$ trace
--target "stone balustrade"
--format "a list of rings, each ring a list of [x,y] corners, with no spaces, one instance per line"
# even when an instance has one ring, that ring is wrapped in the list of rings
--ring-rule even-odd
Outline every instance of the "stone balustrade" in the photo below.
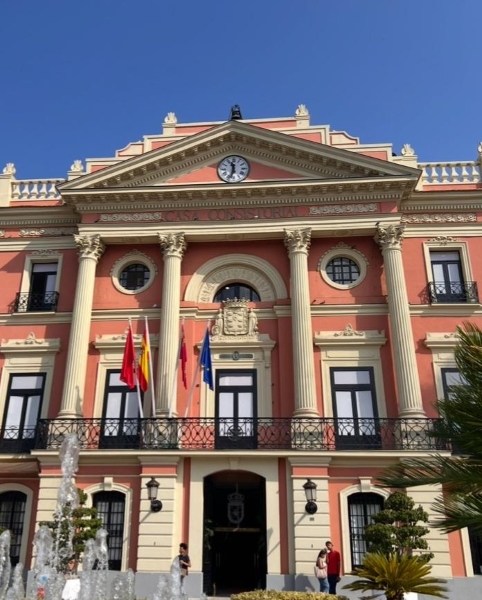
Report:
[[[418,163],[418,167],[423,170],[422,179],[422,185],[428,185],[466,184],[472,184],[482,182],[480,163],[473,161],[460,161],[458,162],[442,162]]]
[[[58,179],[12,180],[11,183],[11,197],[13,201],[28,201],[51,200],[60,200],[60,195],[55,187],[66,180],[60,178]]]

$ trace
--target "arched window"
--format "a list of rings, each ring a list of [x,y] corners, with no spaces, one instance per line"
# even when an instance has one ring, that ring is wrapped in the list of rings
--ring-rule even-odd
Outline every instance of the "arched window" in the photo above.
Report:
[[[125,500],[125,495],[120,492],[113,491],[111,492],[98,492],[93,495],[93,506],[97,509],[99,517],[102,519],[103,527],[109,534],[107,540],[109,552],[108,557],[108,565],[110,570],[120,571],[122,567],[122,556],[124,536]]]
[[[372,521],[372,516],[383,510],[384,500],[383,496],[373,493],[357,493],[349,496],[348,501],[350,536],[351,560],[353,568],[361,565],[363,558],[367,552],[366,543],[363,538],[365,529]]]
[[[0,527],[10,530],[11,534],[10,559],[13,567],[20,561],[20,554],[25,514],[27,497],[24,493],[17,491],[10,491],[0,494]]]
[[[256,302],[260,301],[259,294],[254,289],[247,285],[242,283],[231,283],[224,286],[218,290],[214,298],[214,302],[221,302],[226,300],[239,299],[245,299]]]

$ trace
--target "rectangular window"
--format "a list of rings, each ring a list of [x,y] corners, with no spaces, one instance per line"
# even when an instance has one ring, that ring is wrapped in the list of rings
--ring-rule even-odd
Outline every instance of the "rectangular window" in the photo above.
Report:
[[[45,372],[36,374],[19,374],[11,375],[8,387],[6,405],[1,434],[1,444],[5,449],[10,448],[14,451],[27,451],[33,447],[36,426],[40,415],[45,386]]]
[[[140,439],[139,402],[136,389],[131,390],[120,379],[120,370],[108,370],[106,376],[106,383],[104,399],[101,438],[101,444],[103,448],[109,447],[114,448],[138,448]],[[144,399],[141,391],[141,404]]]
[[[464,381],[462,376],[456,368],[443,368],[441,369],[444,394],[445,398],[449,399],[451,394],[451,387],[457,385],[463,385]]]
[[[256,407],[256,370],[241,370],[237,371],[217,370],[216,375],[217,379],[215,388],[216,392],[215,406],[216,424],[216,448],[246,449],[256,447],[256,418],[257,414]]]
[[[333,413],[335,417],[335,428],[337,449],[360,449],[379,448],[381,443],[379,431],[378,415],[377,411],[373,367],[355,368],[340,368],[330,368],[333,408]]]
[[[459,251],[446,252],[442,251],[430,251],[430,258],[433,280],[432,299],[438,302],[452,303],[467,302],[467,291],[463,276],[462,266]]]
[[[372,516],[379,513],[383,508],[383,497],[377,494],[371,493],[356,493],[348,497],[351,555],[352,569],[361,566],[363,559],[367,552],[367,546],[364,538],[365,528],[372,523]]]
[[[49,263],[41,262],[31,262],[29,270],[28,287],[22,285],[22,291],[16,294],[15,309],[16,312],[26,312],[55,311],[58,303],[57,279],[59,267],[59,262],[53,262]]]

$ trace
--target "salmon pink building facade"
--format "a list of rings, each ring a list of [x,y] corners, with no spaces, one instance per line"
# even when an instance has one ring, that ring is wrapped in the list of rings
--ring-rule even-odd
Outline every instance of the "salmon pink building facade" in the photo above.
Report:
[[[312,568],[320,548],[330,538],[342,554],[342,576],[360,563],[366,550],[362,533],[372,514],[380,510],[389,491],[375,486],[378,472],[404,458],[447,451],[431,435],[437,415],[432,404],[460,380],[454,362],[455,330],[466,319],[482,325],[482,310],[477,285],[482,277],[481,145],[475,161],[421,163],[408,143],[397,156],[390,143],[366,144],[345,132],[311,124],[308,110],[301,104],[292,118],[243,120],[237,106],[228,122],[184,124],[169,112],[160,132],[131,143],[110,158],[75,160],[65,179],[20,180],[12,163],[0,174],[0,525],[13,530],[12,561],[32,566],[32,540],[39,523],[52,517],[61,475],[58,451],[66,433],[76,433],[82,449],[76,483],[100,512],[109,535],[109,565],[112,570],[135,569],[141,598],[153,592],[159,573],[167,571],[181,541],[188,544],[192,565],[185,585],[190,597],[254,588],[318,589]],[[469,531],[445,535],[432,528],[428,536],[434,574],[448,579],[453,598],[481,589],[482,541]],[[129,320],[137,353],[148,323],[152,367],[145,392],[128,388],[120,376]],[[406,491],[431,514],[431,503],[439,488],[415,488]],[[212,368],[199,358],[207,330]]]

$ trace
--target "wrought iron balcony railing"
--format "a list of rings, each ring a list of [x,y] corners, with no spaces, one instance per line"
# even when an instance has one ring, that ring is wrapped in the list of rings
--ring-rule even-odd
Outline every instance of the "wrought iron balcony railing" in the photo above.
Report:
[[[430,282],[428,286],[428,295],[431,303],[478,303],[479,301],[478,291],[476,282],[458,282],[444,283]]]
[[[14,311],[18,313],[48,311],[56,311],[59,297],[59,292],[47,292],[45,293],[17,293],[14,306]]]
[[[266,450],[310,450],[314,451],[359,450],[444,450],[447,446],[436,437],[437,419],[352,419],[320,418],[316,419],[264,418],[183,418],[127,419],[84,419],[44,419],[38,422],[35,443],[35,449],[58,449],[67,433],[76,433],[83,450],[109,449],[152,450],[156,449],[181,451],[204,450],[247,450],[251,449]]]
[[[33,449],[35,445],[36,429],[28,428],[9,427],[0,430],[0,453],[4,454],[8,453],[9,454],[28,453]]]

